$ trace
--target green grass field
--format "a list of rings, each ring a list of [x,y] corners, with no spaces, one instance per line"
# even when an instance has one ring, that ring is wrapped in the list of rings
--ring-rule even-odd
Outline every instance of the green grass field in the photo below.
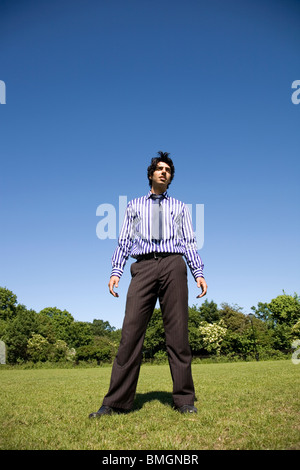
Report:
[[[270,362],[247,362],[219,364],[193,364],[193,375],[196,389],[198,414],[182,415],[172,409],[172,383],[168,365],[142,365],[134,409],[130,414],[107,416],[97,420],[88,420],[89,413],[98,409],[109,385],[111,367],[104,367],[85,369],[38,369],[24,370],[0,368],[1,407],[0,412],[0,450],[54,450],[58,449],[139,450],[209,450],[300,449],[300,367],[287,360]]]

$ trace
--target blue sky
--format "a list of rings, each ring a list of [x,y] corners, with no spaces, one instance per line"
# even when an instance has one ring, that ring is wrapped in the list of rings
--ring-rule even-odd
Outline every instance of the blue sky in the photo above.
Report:
[[[118,290],[120,296],[117,300],[108,293],[111,258],[117,240],[100,240],[95,233],[100,217],[96,215],[97,206],[105,203],[115,205],[117,217],[119,196],[124,195],[129,200],[148,191],[146,168],[158,150],[169,151],[177,169],[169,193],[191,205],[204,204],[204,244],[201,251],[208,287],[207,300],[239,305],[245,314],[259,302],[267,302],[283,292],[300,294],[299,285],[299,140],[300,106],[292,103],[292,82],[300,79],[299,49],[300,43],[300,2],[289,0],[228,0],[151,0],[91,0],[15,1],[1,0],[0,7],[0,79],[6,83],[6,105],[0,105],[0,284],[16,293],[19,302],[37,311],[50,306],[68,310],[76,320],[91,321],[95,318],[109,321],[112,326],[121,327],[130,275],[128,262]],[[196,285],[189,274],[189,304],[201,305]]]

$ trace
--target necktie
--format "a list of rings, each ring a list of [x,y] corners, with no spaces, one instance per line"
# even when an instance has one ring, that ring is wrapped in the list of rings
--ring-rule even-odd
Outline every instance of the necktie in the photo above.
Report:
[[[163,232],[162,213],[162,209],[161,202],[163,198],[163,195],[154,195],[153,193],[152,198],[152,239],[157,240],[161,240],[163,237]]]

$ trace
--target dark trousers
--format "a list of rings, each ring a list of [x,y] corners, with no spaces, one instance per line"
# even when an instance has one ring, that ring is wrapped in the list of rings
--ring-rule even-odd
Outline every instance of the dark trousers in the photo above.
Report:
[[[164,258],[137,261],[131,265],[131,273],[132,277],[127,295],[126,308],[120,345],[113,365],[109,390],[103,401],[104,405],[131,410],[133,404],[140,368],[142,357],[142,350],[146,329],[158,298],[160,303],[166,338],[166,344],[173,385],[173,401],[175,406],[179,407],[186,404],[193,405],[195,396],[191,368],[191,352],[188,340],[188,302],[187,269],[185,261],[181,255],[171,255]]]

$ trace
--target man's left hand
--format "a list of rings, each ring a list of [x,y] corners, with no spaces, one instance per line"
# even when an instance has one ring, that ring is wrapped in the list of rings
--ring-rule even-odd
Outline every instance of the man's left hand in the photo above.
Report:
[[[206,295],[207,289],[207,285],[205,279],[203,277],[199,277],[196,279],[197,285],[197,287],[202,289],[202,293],[197,296],[197,298],[200,298]]]

